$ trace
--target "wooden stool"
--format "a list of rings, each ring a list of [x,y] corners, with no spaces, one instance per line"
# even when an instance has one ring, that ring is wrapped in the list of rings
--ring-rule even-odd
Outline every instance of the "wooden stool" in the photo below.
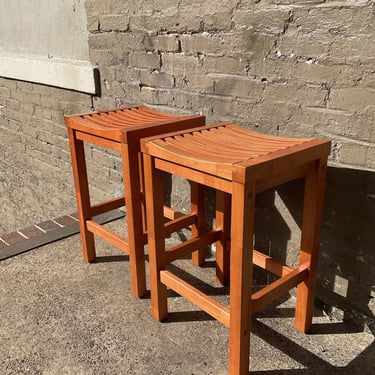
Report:
[[[201,126],[205,124],[204,116],[173,115],[159,112],[143,106],[133,107],[85,114],[81,115],[65,116],[65,123],[68,129],[73,172],[84,260],[91,263],[96,257],[94,238],[94,234],[98,235],[128,254],[130,259],[131,281],[132,293],[137,296],[143,296],[146,292],[146,285],[144,255],[144,245],[147,240],[143,204],[143,178],[140,148],[140,139],[158,134]],[[124,184],[124,196],[91,206],[84,149],[84,141],[120,152],[122,156]],[[128,240],[93,221],[93,216],[124,206],[126,203],[126,216],[128,227]],[[173,218],[175,213],[168,209],[167,214]]]
[[[296,328],[306,333],[311,327],[321,219],[327,159],[330,149],[330,142],[322,139],[291,139],[259,134],[231,124],[219,124],[141,140],[141,149],[144,155],[145,191],[147,212],[152,312],[154,319],[163,320],[167,315],[167,286],[189,300],[221,322],[229,328],[229,374],[249,374],[250,316],[297,285],[297,297],[295,319]],[[253,249],[254,207],[256,193],[300,177],[305,177],[305,190],[300,257],[298,268],[293,268]],[[163,224],[163,205],[162,170],[217,190],[216,229],[197,233],[188,241],[166,250],[164,245]],[[186,255],[192,250],[217,241],[217,278],[222,282],[226,282],[230,273],[230,309],[224,306],[166,269],[167,264]],[[252,295],[252,273],[253,263],[281,277],[262,290]]]

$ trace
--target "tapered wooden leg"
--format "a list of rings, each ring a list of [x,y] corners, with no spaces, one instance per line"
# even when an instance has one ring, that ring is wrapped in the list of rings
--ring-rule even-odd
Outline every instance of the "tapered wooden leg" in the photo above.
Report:
[[[216,243],[216,277],[218,282],[223,285],[228,285],[230,280],[230,234],[231,212],[231,196],[227,193],[217,190],[216,193],[216,229],[220,230],[221,229],[223,233],[222,239]]]
[[[229,349],[229,373],[232,375],[241,375],[248,374],[249,368],[250,334],[251,301],[252,271],[253,236],[254,218],[255,189],[253,184],[241,185],[243,184],[233,183],[232,208],[231,243],[230,297],[230,326]]]
[[[149,260],[152,314],[155,319],[160,321],[166,318],[168,314],[167,301],[167,289],[165,285],[160,282],[160,271],[166,269],[165,241],[164,234],[163,196],[163,175],[161,171],[154,168],[154,159],[145,153],[144,158],[145,192],[146,200],[146,209],[148,233]]]
[[[146,292],[145,260],[144,253],[142,207],[142,197],[140,176],[139,169],[138,151],[136,147],[126,144],[122,144],[122,153],[123,171],[125,188],[126,216],[128,227],[128,234],[131,281],[131,289],[133,294],[138,297],[143,296]]]
[[[142,210],[142,216],[143,230],[145,234],[147,232],[147,228],[146,209],[144,192],[145,190],[144,185],[143,166],[143,157],[140,151],[138,154],[139,163],[140,177],[140,189],[142,196],[141,204]]]
[[[299,284],[297,288],[297,296],[295,318],[295,327],[302,332],[307,332],[311,329],[312,323],[314,299],[319,250],[320,232],[322,217],[325,184],[326,170],[326,160],[313,162],[306,177],[301,239],[300,264],[308,264],[309,276],[307,280]]]
[[[68,128],[68,134],[70,146],[70,150],[72,165],[76,197],[78,215],[79,219],[80,231],[83,256],[84,260],[88,262],[94,261],[96,257],[95,247],[94,234],[88,231],[86,223],[87,221],[92,219],[91,212],[90,197],[88,183],[87,171],[85,158],[84,145],[83,141],[77,139],[75,130]]]
[[[191,191],[191,212],[197,214],[197,221],[192,227],[192,238],[197,237],[205,231],[205,203],[204,186],[200,184],[190,181]],[[205,247],[197,250],[192,253],[192,263],[199,266],[204,264],[205,260]]]

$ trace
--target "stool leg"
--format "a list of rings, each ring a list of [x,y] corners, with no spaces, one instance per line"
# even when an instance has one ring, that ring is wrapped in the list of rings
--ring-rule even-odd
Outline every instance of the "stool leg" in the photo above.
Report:
[[[151,299],[152,315],[155,319],[160,321],[167,317],[168,313],[167,300],[167,288],[160,280],[160,271],[165,270],[166,266],[165,241],[164,234],[163,193],[163,173],[154,167],[154,159],[150,156],[144,153],[144,166],[145,188],[147,218],[148,236],[150,279]]]
[[[146,292],[145,260],[144,253],[143,229],[142,198],[140,174],[139,153],[136,147],[126,144],[122,144],[122,158],[124,181],[124,188],[126,207],[126,218],[128,226],[128,232],[129,254],[130,261],[131,289],[133,294],[138,297],[143,296]]]
[[[255,191],[254,186],[244,185],[237,183],[233,183],[232,202],[231,248],[230,297],[230,326],[229,349],[229,373],[232,375],[239,375],[248,374],[249,368],[250,334],[251,304],[253,239]]]
[[[144,193],[145,189],[145,185],[143,171],[143,157],[140,151],[138,154],[140,173],[140,189],[142,196],[141,202],[142,212],[142,216],[143,230],[145,234],[147,231],[147,224],[146,213],[145,198]]]
[[[205,230],[205,203],[204,186],[200,184],[190,181],[191,193],[191,212],[197,214],[197,221],[192,227],[192,238],[197,237],[202,234]],[[193,264],[200,266],[204,264],[205,260],[205,247],[197,250],[192,253],[192,260]]]
[[[96,257],[94,237],[94,234],[88,231],[86,223],[87,221],[92,219],[91,212],[91,208],[87,172],[85,157],[84,146],[83,141],[77,139],[75,130],[68,128],[68,133],[74,181],[78,214],[79,218],[80,231],[82,247],[83,257],[86,262],[90,262],[94,261]]]
[[[295,327],[302,332],[307,332],[311,329],[312,323],[316,276],[317,272],[319,250],[320,230],[322,218],[323,205],[326,171],[326,161],[319,160],[312,164],[306,177],[305,183],[304,204],[302,224],[300,260],[300,264],[308,264],[309,268],[309,275],[308,279],[298,285],[295,318]]]
[[[216,277],[218,282],[223,285],[228,285],[230,280],[230,234],[231,212],[231,196],[224,192],[217,190],[216,193],[216,229],[220,230],[221,229],[223,233],[222,239],[216,243]]]

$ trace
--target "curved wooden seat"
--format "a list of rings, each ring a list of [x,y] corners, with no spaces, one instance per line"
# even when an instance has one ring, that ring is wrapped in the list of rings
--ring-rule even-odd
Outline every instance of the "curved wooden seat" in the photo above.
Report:
[[[230,332],[229,351],[229,374],[249,374],[250,315],[293,288],[297,285],[297,299],[295,319],[295,326],[304,333],[310,329],[312,321],[313,302],[319,243],[319,231],[321,220],[326,165],[331,143],[323,139],[311,139],[276,137],[248,130],[237,125],[224,123],[142,139],[141,149],[144,156],[145,188],[147,212],[152,312],[155,319],[162,320],[167,317],[167,286],[198,306],[228,327]],[[292,267],[253,249],[254,214],[256,193],[300,177],[305,178],[305,192],[301,239],[300,262],[298,267]],[[216,229],[207,231],[201,223],[201,230],[193,234],[191,239],[172,248],[165,249],[163,234],[163,217],[162,208],[163,196],[162,171],[178,175],[198,184],[200,193],[205,185],[216,190]],[[230,282],[230,308],[226,307],[167,269],[167,264],[186,255],[195,250],[216,242],[217,279],[222,283]],[[252,264],[263,268],[279,277],[276,281],[252,295]],[[205,200],[200,196],[201,207]]]
[[[273,160],[278,162],[281,157],[308,149],[310,153],[314,147],[322,144],[322,140],[278,137],[257,133],[232,124],[221,124],[199,128],[189,132],[178,132],[147,140],[144,148],[153,155],[162,159],[173,161],[174,163],[192,167],[198,166],[200,171],[220,177],[231,180],[236,165],[246,166],[256,165]]]
[[[65,123],[68,129],[78,213],[79,217],[83,256],[86,261],[91,262],[95,260],[96,254],[94,240],[94,234],[98,235],[125,252],[129,254],[131,275],[132,291],[135,296],[143,296],[146,292],[146,284],[144,254],[144,245],[147,240],[145,222],[145,210],[143,200],[143,172],[140,151],[140,138],[159,134],[202,126],[206,123],[204,116],[194,115],[177,115],[160,112],[144,106],[135,106],[127,108],[65,116]],[[94,205],[90,204],[90,197],[84,148],[84,141],[120,152],[122,157],[125,196],[114,199]],[[124,206],[126,204],[126,218],[128,226],[128,238],[126,239],[94,221],[93,216]],[[170,217],[174,217],[174,212],[170,210],[165,211]]]
[[[135,106],[126,108],[68,116],[65,116],[65,123],[67,127],[80,132],[121,143],[138,142],[140,138],[172,131],[176,131],[176,129],[188,129],[192,124],[194,128],[200,125],[204,125],[204,117],[196,115],[179,115],[169,114],[153,110],[145,106]]]

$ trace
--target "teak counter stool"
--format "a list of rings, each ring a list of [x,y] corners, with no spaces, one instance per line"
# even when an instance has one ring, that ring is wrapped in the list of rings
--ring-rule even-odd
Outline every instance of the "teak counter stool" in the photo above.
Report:
[[[143,204],[143,178],[140,148],[140,138],[159,134],[202,126],[206,123],[204,116],[194,115],[174,115],[156,111],[144,106],[137,106],[128,108],[97,112],[79,115],[65,116],[65,121],[68,131],[76,196],[80,227],[83,255],[85,261],[92,262],[96,257],[94,238],[94,234],[98,235],[130,255],[131,287],[133,294],[140,297],[146,293],[146,286],[144,252],[144,245],[147,240],[144,214],[145,210]],[[84,148],[84,141],[120,152],[122,156],[124,186],[124,196],[91,206]],[[124,238],[94,221],[93,216],[124,206],[126,204],[126,216],[128,227],[128,239]],[[166,209],[166,216],[172,218],[176,216],[173,211]],[[194,259],[196,263],[202,262],[197,260],[198,254]]]
[[[297,285],[295,327],[306,333],[311,327],[316,273],[327,159],[330,149],[330,142],[322,139],[290,139],[260,134],[232,124],[218,124],[196,129],[141,140],[141,149],[144,156],[145,189],[147,213],[152,313],[155,319],[162,320],[167,317],[167,286],[189,300],[221,322],[229,328],[229,374],[249,374],[250,325],[249,316]],[[305,191],[299,267],[293,268],[253,249],[255,194],[299,177],[305,177]],[[163,230],[163,205],[162,170],[215,189],[217,193],[216,216],[216,229],[197,233],[189,240],[169,249],[165,249]],[[222,282],[230,281],[230,308],[226,307],[177,276],[167,269],[167,264],[188,254],[193,250],[217,241],[217,279]],[[252,294],[252,273],[253,263],[279,276],[277,280],[256,293]]]

